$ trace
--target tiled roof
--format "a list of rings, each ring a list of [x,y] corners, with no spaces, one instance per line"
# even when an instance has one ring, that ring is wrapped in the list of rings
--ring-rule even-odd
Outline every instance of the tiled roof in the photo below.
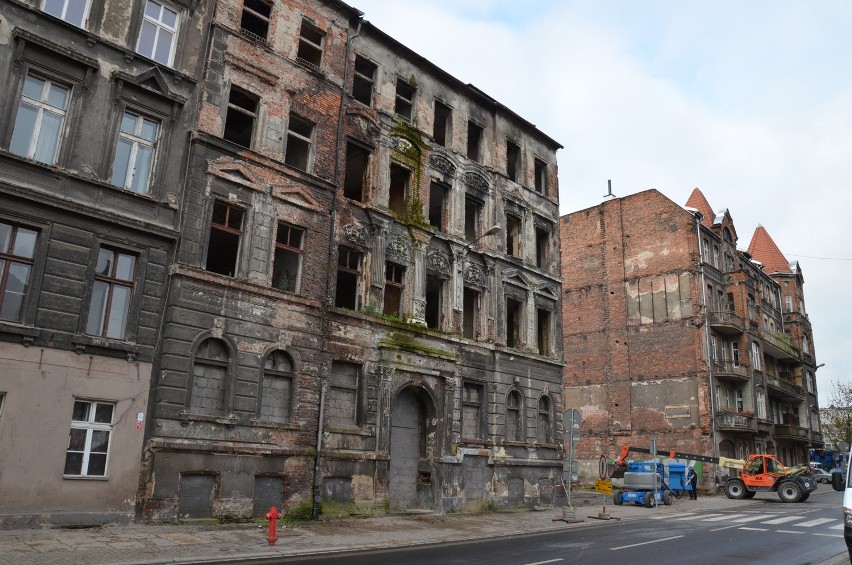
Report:
[[[764,267],[764,271],[768,273],[792,273],[789,263],[774,241],[763,226],[759,225],[755,231],[749,246],[748,251],[754,259],[760,262]]]
[[[692,192],[686,204],[686,207],[694,208],[700,211],[703,216],[702,224],[709,228],[712,227],[715,216],[710,205],[700,189],[696,187]]]

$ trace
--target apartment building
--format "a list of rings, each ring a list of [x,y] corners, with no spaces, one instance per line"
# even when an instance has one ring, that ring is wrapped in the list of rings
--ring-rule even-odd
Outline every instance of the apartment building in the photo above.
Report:
[[[99,3],[62,0],[0,1],[0,72],[7,82],[0,94],[0,384],[0,527],[43,524],[81,525],[134,518],[152,365],[165,305],[167,272],[176,248],[181,183],[186,165],[186,139],[195,122],[195,89],[207,7],[182,1],[166,4],[153,0],[110,0]]]
[[[180,203],[180,233],[155,366],[140,493],[140,516],[156,521],[198,517],[244,518],[262,515],[271,507],[341,513],[421,509],[448,511],[552,502],[562,469],[562,355],[556,152],[561,146],[530,123],[473,86],[460,81],[367,22],[356,8],[334,0],[223,0],[217,3],[201,82],[198,125],[190,141],[187,179]]]
[[[808,448],[821,446],[815,379],[816,366],[811,328],[804,309],[803,280],[799,264],[787,262],[764,228],[757,228],[748,251],[737,248],[738,236],[729,210],[714,211],[698,188],[683,207],[654,190],[608,200],[597,206],[561,217],[560,227],[564,294],[563,313],[566,407],[582,409],[584,436],[578,450],[586,478],[597,471],[596,460],[602,454],[613,457],[623,445],[648,447],[653,437],[661,450],[739,457],[758,452],[776,453],[785,464],[806,462]],[[720,469],[705,473],[705,482]]]

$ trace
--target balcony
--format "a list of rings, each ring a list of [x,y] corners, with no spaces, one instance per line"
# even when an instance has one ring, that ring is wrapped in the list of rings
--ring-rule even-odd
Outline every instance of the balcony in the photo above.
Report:
[[[753,416],[742,413],[716,412],[716,426],[718,430],[742,431],[749,432],[754,432],[756,429],[756,424]]]
[[[768,420],[762,419],[758,419],[757,422],[757,429],[756,427],[757,432],[764,435],[773,433],[774,426],[772,422]]]
[[[711,328],[724,334],[731,335],[740,335],[744,330],[744,323],[743,318],[731,312],[725,311],[712,311],[708,313],[708,321]]]
[[[728,360],[712,360],[712,369],[714,377],[724,378],[730,380],[749,381],[749,375],[747,370],[745,367],[738,365],[734,365],[732,361]]]
[[[792,345],[790,336],[782,332],[773,332],[766,330],[761,330],[760,335],[763,341],[764,349],[765,353],[770,356],[777,359],[783,359],[796,361],[800,361],[799,353]]]
[[[822,432],[816,431],[811,431],[810,438],[811,438],[811,442],[814,447],[818,447],[825,444],[824,443]]]
[[[775,424],[775,437],[779,439],[790,439],[798,441],[803,441],[807,442],[810,438],[808,429],[800,427],[796,425],[791,425]]]
[[[798,386],[789,380],[778,376],[766,375],[766,385],[775,391],[781,393],[780,396],[790,400],[802,400],[804,397],[804,392],[802,387]]]

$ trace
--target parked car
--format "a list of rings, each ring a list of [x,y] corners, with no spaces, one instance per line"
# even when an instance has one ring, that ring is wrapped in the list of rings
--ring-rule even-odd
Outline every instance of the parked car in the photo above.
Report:
[[[811,469],[811,473],[815,481],[819,483],[830,484],[831,482],[831,473],[825,471],[822,467],[816,468],[812,466]]]

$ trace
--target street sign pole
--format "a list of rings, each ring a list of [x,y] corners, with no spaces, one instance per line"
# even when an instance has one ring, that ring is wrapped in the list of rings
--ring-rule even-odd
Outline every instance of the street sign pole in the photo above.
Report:
[[[578,462],[576,459],[576,453],[575,442],[579,440],[579,431],[582,420],[582,413],[577,409],[569,409],[564,412],[563,417],[563,427],[567,436],[567,441],[566,460],[563,461],[563,486],[565,481],[566,469],[567,471],[567,485],[566,489],[567,506],[563,507],[563,520],[575,520],[575,511],[572,505],[571,498],[572,482],[578,478]]]

